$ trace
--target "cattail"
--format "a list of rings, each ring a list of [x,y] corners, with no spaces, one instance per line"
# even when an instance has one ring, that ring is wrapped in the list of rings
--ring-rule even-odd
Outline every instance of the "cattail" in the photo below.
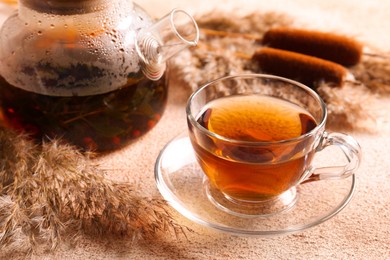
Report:
[[[262,44],[269,47],[292,51],[313,56],[332,61],[345,66],[350,66],[355,65],[360,62],[363,52],[363,48],[362,44],[352,38],[332,33],[284,27],[280,27],[278,28],[271,28],[265,33],[262,40]]]
[[[294,79],[314,88],[322,81],[328,82],[340,86],[347,76],[347,69],[336,63],[311,56],[284,50],[269,48],[267,47],[258,49],[251,58],[259,65],[261,70],[267,73]]]

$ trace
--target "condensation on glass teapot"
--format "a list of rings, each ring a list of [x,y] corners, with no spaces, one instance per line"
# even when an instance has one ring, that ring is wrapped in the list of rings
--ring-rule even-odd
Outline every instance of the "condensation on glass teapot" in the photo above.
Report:
[[[166,71],[168,59],[185,48],[196,45],[199,38],[199,31],[195,21],[189,14],[181,10],[175,10],[156,22],[142,9],[131,1],[110,0],[19,0],[18,12],[9,17],[4,23],[0,33],[0,125],[28,132],[39,140],[59,137],[86,150],[105,151],[119,148],[149,131],[159,120],[165,108],[168,85]]]

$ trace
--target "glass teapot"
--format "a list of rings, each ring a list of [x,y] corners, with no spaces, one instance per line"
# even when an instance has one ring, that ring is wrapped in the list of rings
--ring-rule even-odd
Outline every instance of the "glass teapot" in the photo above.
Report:
[[[0,33],[0,123],[10,128],[26,131],[38,140],[50,139],[58,137],[85,150],[93,150],[99,152],[114,150],[123,146],[149,131],[159,120],[166,106],[168,86],[167,75],[167,60],[185,48],[196,45],[199,38],[199,31],[196,23],[190,15],[181,10],[175,10],[155,23],[143,9],[131,1],[125,0],[18,0],[18,12],[10,16],[4,23]]]

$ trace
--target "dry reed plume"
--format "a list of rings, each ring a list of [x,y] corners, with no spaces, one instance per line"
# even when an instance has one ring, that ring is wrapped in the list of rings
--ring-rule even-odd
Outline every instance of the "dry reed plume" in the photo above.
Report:
[[[138,195],[129,185],[116,183],[104,177],[104,173],[94,161],[71,146],[61,144],[57,141],[35,145],[25,136],[0,128],[0,250],[7,250],[12,253],[17,252],[32,253],[37,245],[48,245],[49,249],[54,249],[62,242],[67,240],[71,235],[72,241],[84,233],[98,235],[123,235],[138,238],[149,238],[165,232],[173,232],[177,235],[184,234],[183,227],[177,225],[166,209],[166,203],[161,200],[144,198]]]

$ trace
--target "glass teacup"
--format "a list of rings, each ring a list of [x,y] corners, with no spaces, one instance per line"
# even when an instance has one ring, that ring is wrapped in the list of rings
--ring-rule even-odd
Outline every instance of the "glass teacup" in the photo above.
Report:
[[[296,188],[303,183],[313,181],[348,177],[356,171],[361,161],[361,148],[353,137],[340,133],[329,133],[325,131],[327,116],[326,105],[317,93],[301,83],[277,76],[258,74],[241,75],[224,77],[208,83],[193,93],[189,99],[186,110],[190,138],[197,160],[205,174],[205,185],[208,198],[220,208],[235,215],[246,216],[274,214],[292,207],[298,198]],[[335,146],[341,149],[347,161],[344,165],[315,168],[312,162],[316,153],[330,146]]]

